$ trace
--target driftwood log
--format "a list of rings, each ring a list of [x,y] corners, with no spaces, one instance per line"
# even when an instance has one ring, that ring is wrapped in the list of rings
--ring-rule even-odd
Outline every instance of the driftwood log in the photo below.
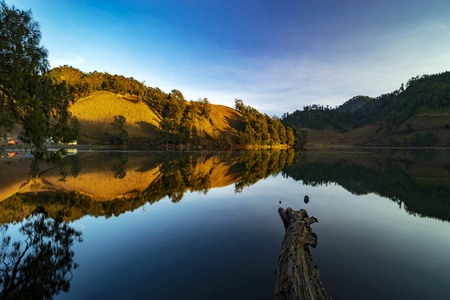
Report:
[[[319,278],[319,270],[312,265],[312,257],[309,250],[309,246],[316,247],[317,243],[317,235],[313,233],[310,225],[316,222],[318,222],[316,218],[308,216],[307,212],[303,209],[296,211],[290,208],[285,209],[280,207],[278,210],[285,227],[285,235],[283,239],[277,265],[276,276],[275,300],[296,300],[331,299],[327,294]]]

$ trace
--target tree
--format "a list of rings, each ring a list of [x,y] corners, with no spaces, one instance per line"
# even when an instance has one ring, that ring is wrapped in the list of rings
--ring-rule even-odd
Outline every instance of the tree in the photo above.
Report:
[[[70,119],[69,123],[69,127],[66,131],[63,137],[63,140],[66,142],[70,142],[76,140],[80,137],[81,125],[77,117],[75,116],[74,116]]]
[[[31,12],[21,11],[13,6],[10,8],[1,0],[0,7],[0,131],[5,133],[20,125],[23,129],[24,136],[32,139],[36,146],[41,149],[45,137],[51,136],[57,141],[62,139],[65,131],[69,128],[68,122],[70,115],[67,109],[70,102],[67,89],[64,83],[55,85],[46,73],[49,67],[47,59],[47,51],[40,43],[41,35],[38,23],[33,20]]]
[[[286,133],[287,143],[289,146],[293,146],[295,143],[295,135],[293,129],[289,127],[286,128]]]
[[[307,142],[307,134],[308,132],[304,130],[297,130],[293,133],[295,133],[295,146],[299,148],[304,148]]]
[[[244,100],[238,99],[236,97],[235,102],[235,109],[240,112],[242,112],[243,111],[245,107],[243,101]]]
[[[205,98],[199,102],[201,102],[201,115],[202,115],[207,119],[209,119],[211,110],[211,106],[207,98]]]
[[[116,136],[113,137],[113,140],[114,144],[125,144],[129,142],[130,142],[130,137],[129,139],[128,133],[125,128],[126,119],[124,116],[120,115],[116,115],[115,117],[114,115],[114,121],[111,125],[116,135]]]

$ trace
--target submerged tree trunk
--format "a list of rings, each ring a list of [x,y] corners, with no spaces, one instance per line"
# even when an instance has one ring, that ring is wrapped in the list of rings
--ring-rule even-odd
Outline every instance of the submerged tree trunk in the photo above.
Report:
[[[312,262],[312,257],[309,250],[309,246],[315,247],[317,244],[317,235],[313,233],[310,225],[316,222],[318,222],[316,218],[308,216],[307,212],[303,209],[296,211],[290,208],[285,209],[280,207],[278,211],[285,226],[285,235],[283,239],[277,265],[275,295],[275,300],[296,300],[331,299],[327,294],[319,278],[319,270],[313,267]]]

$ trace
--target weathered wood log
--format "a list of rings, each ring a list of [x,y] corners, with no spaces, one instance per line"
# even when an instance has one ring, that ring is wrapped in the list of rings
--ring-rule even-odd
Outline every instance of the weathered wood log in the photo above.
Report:
[[[312,265],[312,257],[309,250],[309,246],[316,247],[317,243],[317,235],[313,233],[310,225],[316,222],[318,222],[316,218],[308,216],[307,212],[303,209],[296,211],[290,208],[285,209],[280,207],[278,211],[285,227],[285,235],[282,242],[282,245],[278,259],[276,279],[275,296],[275,300],[300,300],[331,299],[326,292],[319,277],[319,270]]]

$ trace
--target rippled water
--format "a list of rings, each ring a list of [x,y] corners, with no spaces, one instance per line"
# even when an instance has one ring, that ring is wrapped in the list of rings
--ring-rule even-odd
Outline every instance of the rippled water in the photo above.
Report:
[[[280,207],[304,208],[320,222],[311,226],[319,239],[317,248],[312,250],[313,259],[320,271],[320,277],[328,294],[334,299],[450,299],[447,283],[450,276],[450,151],[342,151],[314,151],[298,153],[283,151],[265,151],[226,153],[91,152],[68,156],[59,164],[35,163],[30,157],[0,159],[0,221],[3,227],[2,236],[11,236],[12,241],[22,239],[22,251],[26,241],[19,232],[19,226],[33,222],[31,233],[41,232],[43,228],[36,225],[40,217],[49,220],[61,218],[70,226],[59,235],[75,238],[70,246],[59,242],[59,251],[51,252],[51,257],[34,261],[30,255],[27,268],[37,267],[41,271],[17,273],[15,290],[10,286],[9,293],[19,292],[36,293],[44,289],[51,295],[62,299],[135,298],[168,299],[273,299],[276,263],[285,229],[276,210]],[[31,283],[36,278],[45,278],[52,286],[20,284],[20,275]],[[15,262],[8,246],[2,246],[2,259]],[[2,288],[5,295],[5,279],[12,276],[3,268]],[[81,232],[83,240],[79,243],[69,229]],[[64,286],[58,288],[58,278],[47,273],[63,275]],[[54,268],[44,268],[38,261],[53,262]],[[309,204],[303,201],[305,194],[310,197]],[[43,240],[55,242],[55,237],[47,237]],[[38,208],[40,213],[30,216]]]

